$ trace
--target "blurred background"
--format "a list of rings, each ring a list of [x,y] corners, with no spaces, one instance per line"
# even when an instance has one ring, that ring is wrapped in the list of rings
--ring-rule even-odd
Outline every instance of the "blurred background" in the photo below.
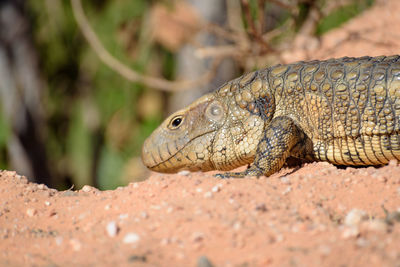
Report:
[[[286,53],[300,48],[305,54],[304,58],[313,58],[306,52],[318,48],[319,36],[343,23],[372,5],[373,0],[178,0],[47,0],[0,0],[0,168],[14,170],[32,180],[59,189],[74,188],[78,189],[87,183],[106,190],[144,179],[149,175],[141,162],[140,155],[142,142],[168,114],[186,105],[205,93],[214,90],[224,82],[246,72],[276,64],[291,62]]]

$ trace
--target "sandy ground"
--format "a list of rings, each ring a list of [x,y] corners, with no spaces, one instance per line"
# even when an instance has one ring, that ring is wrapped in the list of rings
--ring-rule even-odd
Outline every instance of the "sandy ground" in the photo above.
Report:
[[[174,175],[152,174],[148,180],[111,191],[103,191],[87,186],[78,191],[58,191],[42,185],[34,184],[14,172],[4,171],[0,173],[0,266],[7,266],[210,266],[400,266],[400,166],[394,161],[387,166],[379,168],[339,168],[327,163],[310,163],[298,169],[284,169],[268,178],[222,179],[213,178],[212,173],[186,173]],[[333,56],[389,55],[400,52],[400,0],[379,1],[374,7],[337,30],[331,32],[322,38],[321,46],[314,52],[298,51],[284,55],[292,61],[307,58],[325,58]]]

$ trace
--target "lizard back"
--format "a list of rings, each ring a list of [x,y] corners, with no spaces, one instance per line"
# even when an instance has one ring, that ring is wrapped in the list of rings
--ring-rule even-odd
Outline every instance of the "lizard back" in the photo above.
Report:
[[[311,140],[313,144],[313,154],[317,159],[343,165],[382,165],[393,159],[400,159],[400,56],[382,57],[344,58],[323,61],[299,62],[294,64],[278,66],[266,69],[262,75],[267,87],[275,97],[276,108],[274,116],[288,116],[300,127]]]

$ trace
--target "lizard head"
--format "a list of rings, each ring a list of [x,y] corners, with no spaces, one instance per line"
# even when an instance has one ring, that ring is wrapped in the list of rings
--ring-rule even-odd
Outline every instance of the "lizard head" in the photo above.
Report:
[[[259,141],[263,135],[264,129],[264,121],[259,115],[249,111],[247,107],[238,105],[234,94],[227,95],[220,92],[223,87],[213,93],[207,94],[197,100],[187,107],[172,114],[158,127],[144,143],[142,150],[142,161],[149,169],[160,172],[172,173],[182,170],[198,171],[223,170],[230,170],[253,161]]]
[[[206,94],[187,107],[176,112],[168,117],[151,135],[144,143],[142,150],[142,160],[147,167],[155,171],[164,172],[176,172],[182,169],[197,170],[211,170],[212,166],[209,161],[210,155],[209,147],[213,140],[216,132],[224,123],[226,111],[226,106],[215,98],[214,94]]]

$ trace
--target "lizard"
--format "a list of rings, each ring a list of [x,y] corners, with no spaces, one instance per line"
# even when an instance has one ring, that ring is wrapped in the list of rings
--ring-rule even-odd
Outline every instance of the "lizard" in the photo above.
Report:
[[[150,169],[158,172],[171,173],[182,170],[197,171],[209,171],[214,170],[227,171],[216,175],[222,178],[271,175],[283,167],[288,158],[296,158],[311,161],[326,161],[336,165],[355,166],[383,166],[391,160],[400,160],[400,56],[361,57],[357,58],[347,57],[318,61],[298,62],[290,64],[282,64],[251,72],[224,84],[216,90],[201,97],[188,106],[171,115],[145,140],[142,150],[142,161]],[[238,172],[228,171],[250,163],[246,170]]]

